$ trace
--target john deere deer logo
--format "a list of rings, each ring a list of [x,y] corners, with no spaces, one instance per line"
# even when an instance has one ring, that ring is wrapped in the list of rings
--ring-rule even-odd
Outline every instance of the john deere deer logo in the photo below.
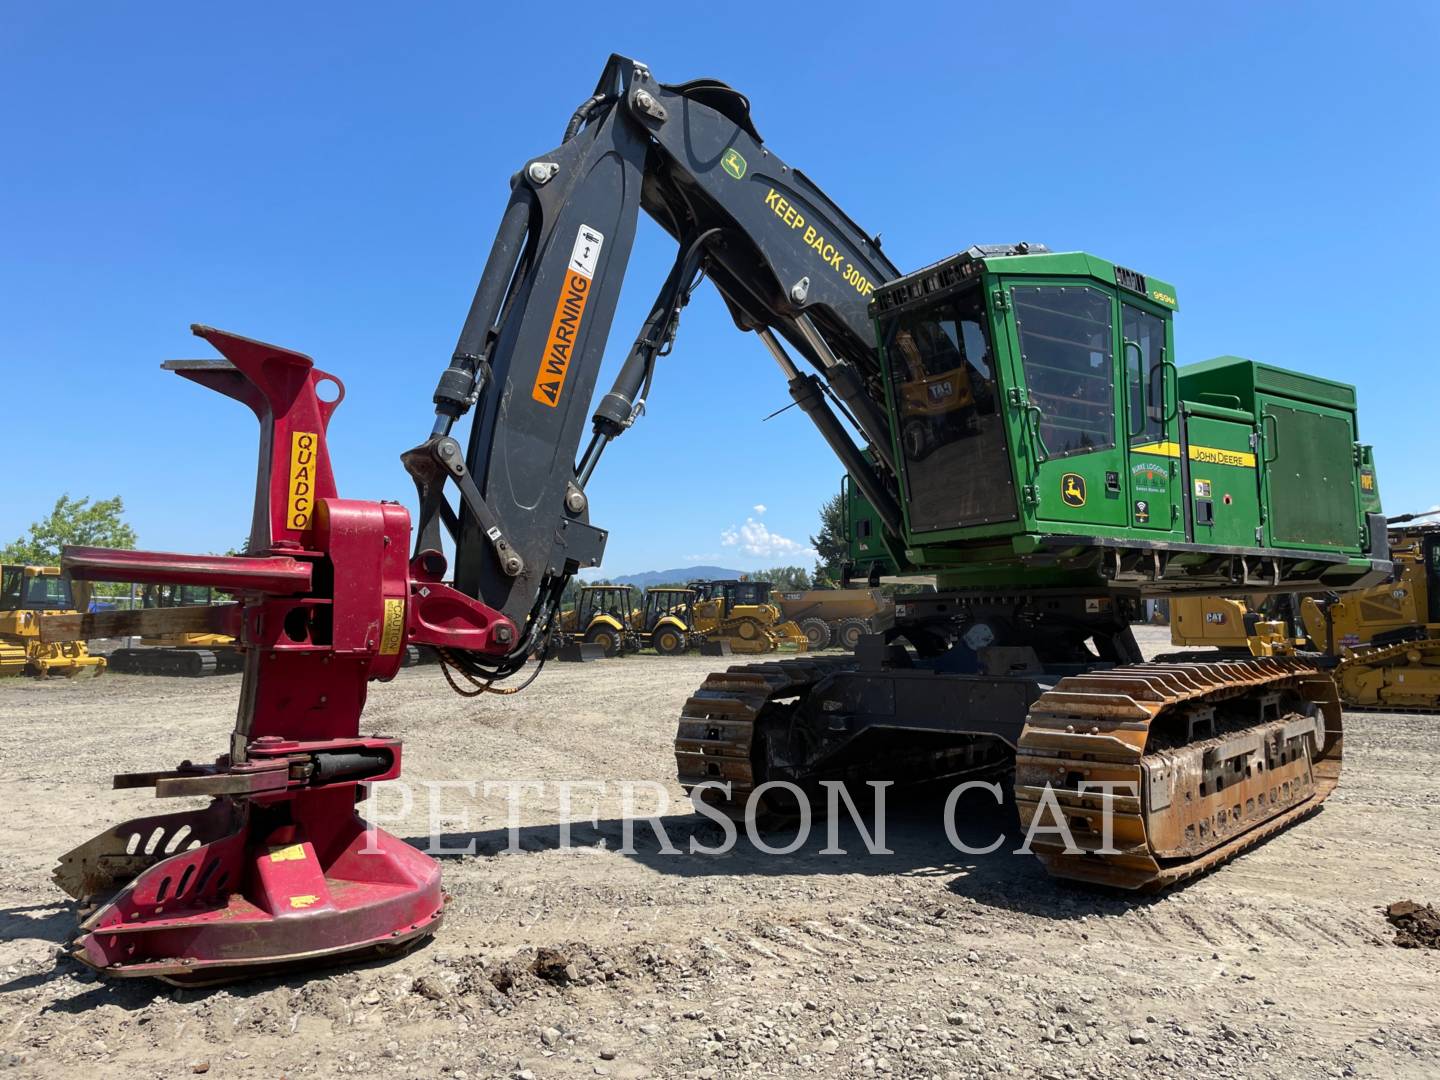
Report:
[[[727,150],[723,156],[721,163],[722,167],[729,175],[738,180],[743,178],[747,169],[747,163],[744,157],[737,151],[732,148]]]
[[[1062,499],[1065,505],[1072,507],[1081,507],[1085,505],[1086,499],[1086,486],[1084,477],[1074,473],[1065,473],[1062,477],[1061,489]]]

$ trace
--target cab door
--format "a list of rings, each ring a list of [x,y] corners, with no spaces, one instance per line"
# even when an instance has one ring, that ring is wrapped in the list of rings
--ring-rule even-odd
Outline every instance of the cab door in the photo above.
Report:
[[[1120,343],[1125,401],[1122,407],[1129,457],[1126,473],[1129,521],[1135,528],[1168,532],[1183,527],[1180,500],[1182,496],[1178,441],[1178,376],[1170,359],[1169,320],[1141,306],[1122,300],[1120,304]]]
[[[1006,287],[1007,325],[1017,369],[1011,401],[1015,424],[1028,444],[1027,501],[1042,524],[1123,527],[1129,522],[1124,451],[1117,400],[1116,300],[1113,291],[1091,282],[1061,279],[1052,282],[1029,280]]]

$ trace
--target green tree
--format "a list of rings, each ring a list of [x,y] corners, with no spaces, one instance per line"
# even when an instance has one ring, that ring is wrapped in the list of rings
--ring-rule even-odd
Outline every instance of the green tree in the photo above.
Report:
[[[62,547],[67,546],[95,546],[128,549],[134,549],[138,540],[134,529],[123,520],[123,500],[118,496],[93,502],[88,497],[73,499],[67,493],[59,497],[49,515],[31,524],[28,533],[0,550],[0,562],[36,565],[59,565]]]
[[[849,554],[849,547],[845,529],[845,507],[843,494],[838,493],[825,501],[820,510],[820,531],[809,538],[818,555],[814,576],[817,587],[835,587],[841,576],[841,569]]]
[[[811,588],[811,575],[801,566],[779,566],[750,573],[748,577],[752,580],[771,582],[776,588],[783,590],[807,590]]]

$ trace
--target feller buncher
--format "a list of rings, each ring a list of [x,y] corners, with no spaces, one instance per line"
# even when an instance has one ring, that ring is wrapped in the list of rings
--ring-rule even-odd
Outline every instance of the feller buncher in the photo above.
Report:
[[[1171,602],[1171,639],[1176,645],[1217,647],[1227,656],[1318,656],[1332,666],[1343,703],[1348,707],[1390,710],[1440,711],[1440,524],[1409,524],[1422,514],[1391,518],[1387,537],[1394,568],[1392,580],[1342,596],[1326,595],[1297,598],[1288,596],[1243,600],[1217,597],[1187,598]]]
[[[786,619],[780,607],[771,600],[772,586],[770,582],[743,580],[712,580],[689,583],[698,596],[693,609],[695,626],[708,640],[725,642],[736,654],[761,654],[783,649],[801,652],[809,650],[809,639],[795,623]]]
[[[90,655],[86,642],[80,639],[52,641],[42,640],[41,627],[45,616],[77,615],[88,602],[88,589],[82,591],[85,597],[79,602],[69,577],[53,566],[7,565],[0,567],[0,676],[28,674],[43,677],[55,674],[71,676],[101,674],[106,668],[106,658]]]
[[[780,781],[812,791],[821,780],[923,780],[1012,773],[1022,825],[1063,820],[1069,834],[1037,832],[1033,849],[1054,876],[1133,889],[1156,889],[1204,872],[1315,811],[1340,780],[1341,714],[1334,679],[1304,658],[1270,658],[1206,664],[1143,664],[1129,627],[1143,596],[1345,591],[1381,583],[1392,571],[1368,447],[1360,443],[1353,388],[1235,356],[1177,367],[1174,285],[1102,258],[1025,243],[974,247],[903,275],[871,235],[762,140],[747,97],[717,80],[661,84],[644,64],[614,55],[554,147],[521,164],[456,347],[434,390],[431,432],[402,457],[418,488],[418,529],[401,504],[339,498],[325,430],[342,397],[337,378],[300,353],[204,326],[195,328],[226,360],[171,362],[171,370],[248,405],[261,421],[261,466],[247,555],[226,557],[68,548],[63,562],[81,579],[204,583],[241,597],[246,665],[235,734],[216,763],[118,778],[162,795],[212,795],[208,808],[125,822],[64,856],[56,880],[76,897],[95,898],[74,955],[106,974],[201,982],[402,950],[435,931],[444,913],[438,863],[357,815],[357,790],[400,774],[399,740],[359,734],[367,682],[394,677],[406,642],[441,647],[454,687],[469,695],[515,692],[535,676],[528,659],[551,632],[567,580],[601,561],[607,534],[592,522],[587,486],[607,446],[658,404],[651,383],[687,300],[703,276],[717,289],[739,329],[754,335],[849,476],[856,568],[927,576],[937,588],[897,604],[894,626],[863,638],[855,655],[736,665],[707,679],[685,704],[674,743],[681,784],[732,813],[787,809]],[[597,378],[642,209],[677,241],[677,256],[609,391],[595,399]],[[970,370],[976,422],[944,425],[929,446],[908,445],[898,392],[914,375],[893,349],[902,330],[923,350],[926,371]],[[936,199],[983,191],[983,160],[955,176],[926,175]]]

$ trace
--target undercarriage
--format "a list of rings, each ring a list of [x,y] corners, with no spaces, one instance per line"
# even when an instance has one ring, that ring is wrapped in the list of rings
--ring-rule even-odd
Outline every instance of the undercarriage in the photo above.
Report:
[[[1316,809],[1338,782],[1341,751],[1340,709],[1332,679],[1307,661],[1270,659],[1207,664],[1139,664],[1125,601],[1067,596],[1022,599],[960,595],[928,597],[886,634],[867,637],[855,657],[740,665],[710,676],[684,706],[675,742],[679,778],[688,791],[708,782],[701,796],[737,818],[749,813],[784,816],[793,809],[794,789],[808,795],[826,781],[952,782],[1011,773],[1016,807],[1048,872],[1060,877],[1135,889],[1161,888],[1208,869]]]

